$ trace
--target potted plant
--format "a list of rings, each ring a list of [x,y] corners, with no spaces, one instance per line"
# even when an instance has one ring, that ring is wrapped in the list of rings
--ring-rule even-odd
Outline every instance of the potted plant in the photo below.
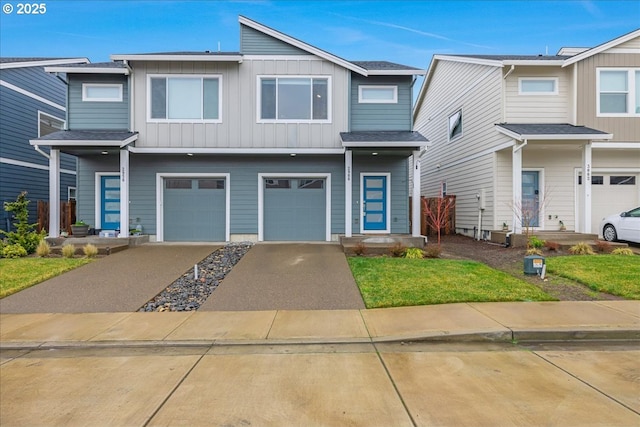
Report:
[[[76,224],[71,225],[72,235],[75,237],[84,237],[88,235],[88,231],[90,226],[83,221],[81,220],[74,223]]]
[[[508,226],[506,222],[503,222],[502,229],[504,231],[508,231]]]

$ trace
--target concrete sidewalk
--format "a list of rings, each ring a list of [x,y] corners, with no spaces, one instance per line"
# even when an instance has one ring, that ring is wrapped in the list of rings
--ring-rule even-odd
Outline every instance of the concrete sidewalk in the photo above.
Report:
[[[258,344],[365,343],[409,341],[482,341],[486,342],[596,340],[627,340],[640,341],[640,301],[599,301],[591,302],[468,303],[367,310],[330,310],[211,312],[119,313],[60,313],[0,314],[0,349],[24,349],[66,347],[207,345]]]

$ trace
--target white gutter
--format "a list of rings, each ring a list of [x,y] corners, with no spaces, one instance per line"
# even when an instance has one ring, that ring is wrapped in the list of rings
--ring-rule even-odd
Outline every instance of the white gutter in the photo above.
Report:
[[[35,151],[36,151],[48,159],[50,159],[50,155],[42,150],[40,149],[38,145],[34,145],[34,147]]]
[[[518,145],[515,145],[513,148],[513,153],[515,153],[522,149],[523,148],[528,144],[528,140],[526,139],[524,139],[522,144]]]
[[[515,69],[515,65],[512,64],[508,72],[504,75],[503,79],[506,79]]]

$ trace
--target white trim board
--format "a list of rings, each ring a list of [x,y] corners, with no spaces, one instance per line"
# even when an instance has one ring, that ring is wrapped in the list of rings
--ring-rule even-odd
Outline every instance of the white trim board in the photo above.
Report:
[[[44,170],[49,171],[49,165],[42,165],[34,163],[28,162],[2,157],[0,157],[0,163],[29,168],[33,169]],[[76,171],[64,169],[60,169],[60,172],[73,175],[77,175]]]
[[[113,172],[95,172],[94,179],[94,229],[102,229],[101,220],[101,178],[104,176],[116,176],[120,177],[120,172],[117,171]],[[123,203],[122,199],[120,199],[120,203]],[[128,227],[128,224],[125,225]],[[122,227],[122,223],[120,226]]]
[[[2,86],[21,94],[38,101],[50,106],[66,112],[66,107],[65,107],[47,99],[14,85],[3,80],[0,80],[0,86]]]
[[[360,208],[360,216],[359,220],[360,226],[360,234],[384,234],[382,233],[391,234],[391,175],[389,172],[360,172],[360,196],[359,200]],[[364,203],[364,176],[386,176],[386,223],[387,226],[385,230],[364,230],[364,213],[363,209]]]
[[[230,173],[188,173],[190,172],[179,173],[157,172],[156,175],[156,241],[160,242],[164,242],[164,212],[163,208],[164,182],[164,178],[221,178],[225,179],[225,241],[230,241],[230,189],[231,185],[230,180]]]
[[[326,220],[325,229],[325,241],[331,241],[331,173],[270,173],[258,173],[258,241],[260,242],[264,241],[264,187],[263,183],[265,178],[324,178],[326,181],[325,202],[326,208],[325,216]]]

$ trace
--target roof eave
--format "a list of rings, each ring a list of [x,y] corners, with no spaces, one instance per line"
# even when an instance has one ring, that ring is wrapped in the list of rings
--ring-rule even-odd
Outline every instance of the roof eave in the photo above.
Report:
[[[498,125],[496,125],[496,129],[501,133],[519,141],[530,140],[566,140],[564,141],[573,140],[610,140],[613,138],[613,134],[540,134],[520,134],[516,132]]]
[[[244,60],[242,54],[234,55],[193,55],[187,54],[183,55],[179,54],[169,54],[165,55],[159,54],[114,54],[110,56],[111,60],[116,61],[177,61],[204,62],[236,62],[240,63]]]
[[[58,59],[38,61],[13,62],[9,63],[4,63],[0,64],[0,69],[23,68],[29,67],[46,66],[60,65],[69,64],[83,64],[90,63],[90,60],[87,58],[69,58],[67,59]]]
[[[125,139],[109,140],[49,140],[35,139],[29,140],[30,145],[35,146],[44,146],[59,147],[63,146],[72,147],[81,147],[83,146],[94,147],[98,146],[103,147],[117,147],[121,148],[126,146],[138,139],[138,134],[136,133]]]
[[[367,70],[367,74],[370,76],[405,76],[426,75],[427,70],[415,69],[411,69],[407,70]]]
[[[342,141],[342,146],[346,148],[418,148],[422,148],[431,145],[428,141],[360,141],[354,142],[346,141],[348,142]]]
[[[469,57],[458,56],[452,55],[434,55],[433,58],[435,60],[439,60],[457,62],[476,64],[481,65],[485,65],[497,67],[504,67],[504,62],[500,60],[494,60],[481,58]]]
[[[640,29],[635,30],[622,36],[604,43],[591,49],[585,51],[570,58],[565,60],[562,66],[565,67],[602,52],[618,45],[626,42],[640,36]]]
[[[523,66],[563,66],[566,60],[541,60],[531,59],[529,60],[503,60],[502,63],[506,66],[514,65]]]
[[[357,73],[366,77],[370,74],[367,70],[344,59],[331,54],[323,50],[294,38],[257,22],[243,16],[239,16],[239,23],[270,36],[305,51]]]
[[[45,72],[55,73],[80,74],[116,74],[129,75],[130,73],[128,68],[92,67],[83,68],[79,67],[62,67],[54,66],[52,67],[45,67]]]

